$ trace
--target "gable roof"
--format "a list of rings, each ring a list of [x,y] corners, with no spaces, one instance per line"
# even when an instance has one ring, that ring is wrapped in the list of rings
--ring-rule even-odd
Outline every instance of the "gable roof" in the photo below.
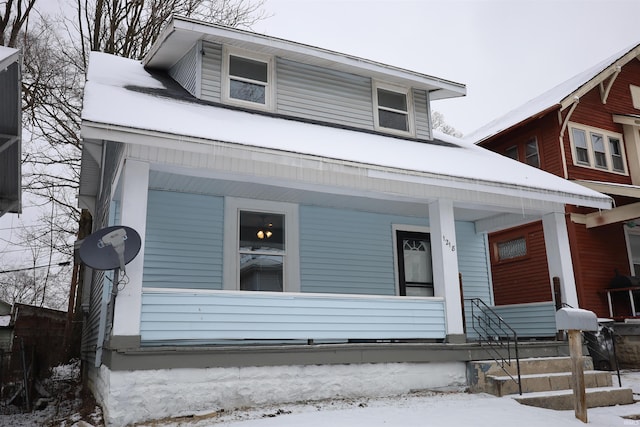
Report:
[[[616,72],[627,63],[640,55],[640,43],[626,48],[605,59],[588,69],[563,82],[504,115],[488,123],[464,137],[465,141],[478,144],[489,138],[497,135],[527,120],[553,110],[558,109],[563,110],[572,104],[576,98],[580,98]]]
[[[238,110],[198,100],[185,92],[182,97],[176,97],[163,81],[147,70],[137,61],[94,52],[90,58],[82,114],[84,138],[106,139],[113,138],[119,131],[149,136],[164,135],[179,141],[191,141],[210,144],[224,143],[269,150],[295,156],[307,156],[356,165],[368,171],[369,177],[391,176],[406,183],[434,182],[443,187],[490,192],[524,199],[565,203],[607,209],[611,207],[611,199],[607,196],[453,137],[442,135],[432,142],[422,142],[367,132],[308,123],[297,120]]]
[[[175,17],[163,31],[143,61],[144,66],[151,68],[168,69],[182,58],[197,41],[203,40],[258,52],[268,55],[277,56],[307,64],[324,67],[383,80],[387,82],[426,90],[432,100],[466,96],[466,88],[463,84],[349,55],[307,45],[279,38],[181,17]]]

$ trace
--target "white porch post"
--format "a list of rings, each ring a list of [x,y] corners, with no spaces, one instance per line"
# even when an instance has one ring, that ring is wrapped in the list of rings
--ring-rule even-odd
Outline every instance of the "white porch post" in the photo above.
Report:
[[[544,237],[551,284],[554,276],[560,279],[562,302],[566,303],[575,308],[579,307],[576,288],[567,228],[564,213],[557,212],[549,214],[543,216],[542,220]]]
[[[459,282],[459,274],[453,206],[453,202],[448,200],[439,200],[429,204],[429,221],[431,233],[431,237],[434,289],[435,296],[445,297],[446,335],[447,342],[462,342],[466,340],[464,333],[463,320]]]
[[[140,335],[141,304],[144,250],[149,176],[149,164],[142,162],[127,159],[124,164],[122,176],[121,224],[135,229],[139,234],[142,242],[142,246],[138,254],[126,267],[126,271],[129,281],[118,293],[115,300],[115,308],[112,333],[115,339],[111,346],[116,347],[125,341],[127,336],[135,341]]]

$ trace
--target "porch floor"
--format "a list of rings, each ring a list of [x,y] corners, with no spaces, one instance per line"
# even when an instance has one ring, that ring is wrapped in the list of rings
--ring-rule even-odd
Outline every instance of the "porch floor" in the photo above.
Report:
[[[466,362],[476,360],[485,360],[492,357],[478,342],[459,343],[383,343],[302,344],[255,345],[165,346],[110,349],[105,352],[103,361],[112,371],[127,370],[227,367],[340,364],[391,363]],[[567,341],[522,341],[518,343],[520,358],[565,356],[569,355]]]

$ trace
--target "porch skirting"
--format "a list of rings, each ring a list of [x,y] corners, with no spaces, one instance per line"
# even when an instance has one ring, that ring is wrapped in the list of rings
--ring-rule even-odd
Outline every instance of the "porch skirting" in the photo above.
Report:
[[[192,415],[199,412],[287,403],[306,400],[319,400],[333,398],[355,398],[388,396],[401,394],[416,390],[435,389],[447,387],[464,387],[466,383],[466,366],[464,362],[440,362],[436,363],[375,363],[353,364],[263,366],[159,369],[141,370],[112,370],[103,364],[100,368],[89,368],[87,375],[88,384],[103,409],[107,426],[123,426],[133,423],[167,417]]]

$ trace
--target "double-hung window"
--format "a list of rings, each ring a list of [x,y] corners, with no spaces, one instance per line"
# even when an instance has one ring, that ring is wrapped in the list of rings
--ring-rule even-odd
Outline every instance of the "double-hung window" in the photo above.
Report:
[[[226,49],[225,54],[223,92],[223,101],[249,107],[257,107],[263,109],[270,109],[272,104],[272,89],[273,85],[272,70],[272,62],[271,58],[263,56],[251,54],[251,55]]]
[[[627,174],[622,135],[617,133],[572,123],[570,126],[570,137],[574,162],[575,165],[608,171],[616,173]]]
[[[374,117],[374,121],[376,129],[394,133],[407,134],[413,134],[413,127],[412,123],[413,119],[412,102],[412,98],[408,89],[379,83],[374,84],[374,102],[375,106]]]
[[[224,257],[223,280],[225,290],[276,292],[295,292],[300,290],[298,247],[298,210],[295,204],[225,197],[225,225],[223,249]]]
[[[525,144],[525,161],[528,165],[533,166],[539,168],[540,166],[540,162],[538,146],[536,137],[531,137]]]

